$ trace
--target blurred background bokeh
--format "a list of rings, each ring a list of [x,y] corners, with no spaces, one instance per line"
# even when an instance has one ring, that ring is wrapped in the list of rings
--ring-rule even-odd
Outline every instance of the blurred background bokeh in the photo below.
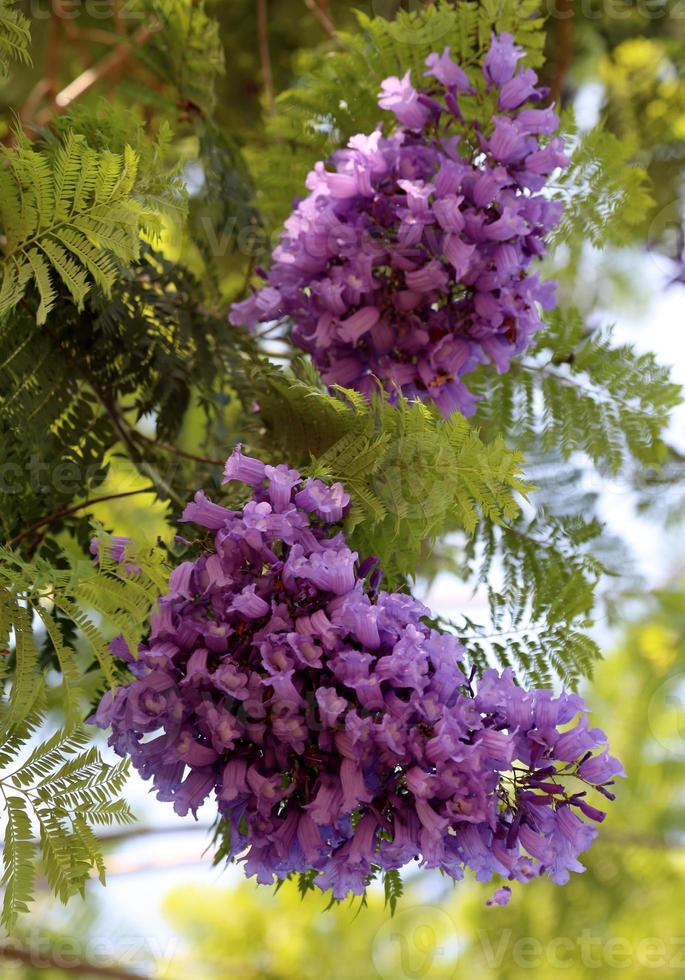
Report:
[[[45,899],[22,927],[20,937],[35,954],[24,964],[10,940],[0,952],[0,976],[25,980],[86,976],[293,980],[441,978],[598,977],[685,977],[685,538],[682,533],[683,489],[646,479],[643,495],[609,479],[591,488],[610,530],[618,529],[630,548],[606,589],[616,601],[594,632],[605,653],[587,697],[629,773],[582,874],[562,889],[543,881],[516,891],[508,909],[485,907],[491,889],[468,880],[455,887],[435,873],[411,873],[395,916],[391,918],[380,893],[371,891],[367,907],[340,905],[326,911],[323,899],[287,883],[275,893],[242,878],[238,871],[212,869],[206,856],[208,816],[180,821],[146,795],[146,785],[132,781],[129,794],[141,822],[109,842],[109,888],[90,892],[65,909]],[[581,129],[602,119],[652,177],[655,202],[648,222],[634,229],[634,237],[599,257],[590,250],[572,258],[585,269],[580,291],[577,274],[567,279],[577,305],[615,321],[618,339],[655,352],[685,384],[685,279],[683,221],[685,190],[685,4],[666,0],[548,0],[541,5],[548,22],[546,82],[565,105],[574,106]],[[209,6],[220,21],[228,71],[218,87],[218,119],[224,132],[255,160],[272,99],[308,69],[315,46],[332,42],[331,32],[353,27],[352,5],[343,0],[218,0]],[[41,125],[41,107],[50,94],[108,54],[121,12],[118,3],[25,2],[34,34],[34,65],[18,71],[0,91],[0,103],[19,107],[25,125]],[[155,511],[137,502],[102,507],[99,519],[123,532],[143,521],[154,530]],[[447,615],[466,601],[478,603],[445,573],[424,587],[434,605]],[[245,274],[244,259],[227,253],[221,285],[227,300]],[[145,83],[120,73],[92,96],[125,99],[127,88]],[[369,0],[353,5],[371,14],[387,16],[420,3]],[[685,415],[675,416],[670,437],[674,458],[685,452]],[[193,145],[190,140],[173,148],[192,182]],[[114,465],[107,480],[119,490],[133,488],[132,477]],[[191,415],[180,444],[194,444]],[[269,60],[263,58],[264,25],[259,23],[265,9]],[[5,134],[12,118],[4,111]],[[169,250],[179,247],[170,233]]]

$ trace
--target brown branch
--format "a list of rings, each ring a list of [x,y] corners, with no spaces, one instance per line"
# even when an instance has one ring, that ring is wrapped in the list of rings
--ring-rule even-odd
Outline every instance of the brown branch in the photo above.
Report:
[[[115,30],[119,35],[123,35],[124,31],[124,24],[122,16],[121,4],[121,0],[112,0],[112,14]],[[123,65],[121,65],[110,73],[109,82],[109,94],[113,94],[120,79]]]
[[[68,958],[60,955],[57,949],[40,950],[4,944],[0,946],[0,960],[12,961],[16,963],[22,963],[32,970],[41,970],[54,969],[66,974],[70,973],[74,975],[111,978],[111,980],[143,980],[143,974],[135,973],[115,965],[100,964],[81,959],[75,961],[70,954]]]
[[[113,18],[115,29],[119,34],[123,33],[124,26],[122,13],[121,0],[112,0],[113,12]]]
[[[208,833],[212,830],[212,825],[203,823],[180,823],[176,825],[167,825],[156,827],[141,825],[135,825],[111,832],[99,835],[97,839],[99,845],[104,848],[114,845],[119,845],[145,837],[154,837],[168,835],[181,835],[201,832]],[[38,847],[40,843],[38,838],[33,838],[33,844]]]
[[[107,878],[135,875],[145,871],[162,871],[174,868],[202,865],[206,864],[206,855],[211,847],[211,842],[200,850],[189,850],[185,853],[180,853],[178,848],[174,848],[172,853],[166,853],[161,856],[139,860],[122,855],[110,854],[106,858]],[[113,845],[125,844],[143,837],[154,837],[168,835],[196,835],[201,832],[206,835],[213,829],[211,824],[185,824],[179,823],[179,826],[149,827],[134,827],[99,836],[98,844],[104,848]],[[37,887],[45,891],[49,890],[49,884],[45,876],[41,875],[36,882]]]
[[[144,837],[152,837],[181,834],[189,834],[201,832],[208,833],[212,830],[212,824],[196,823],[180,823],[155,827],[140,825],[128,827],[98,836],[98,843],[104,847],[126,843]]]
[[[53,8],[49,29],[47,49],[45,77],[47,86],[46,91],[53,98],[58,90],[60,62],[60,39],[63,21],[57,6]]]
[[[53,15],[60,20],[65,33],[70,40],[76,40],[79,34],[79,30],[73,19],[69,14],[69,11],[65,8],[63,0],[52,0],[52,5]]]
[[[56,347],[73,366],[75,373],[81,376],[91,389],[109,418],[120,440],[128,451],[131,460],[140,474],[151,480],[155,487],[182,509],[186,503],[167,482],[144,458],[133,438],[135,431],[131,429],[119,413],[115,399],[110,397],[84,367],[74,354],[63,346],[59,337],[54,334],[46,323],[44,329]]]
[[[52,19],[50,27],[46,75],[36,82],[20,111],[20,118],[25,126],[30,122],[43,98],[49,96],[54,100],[58,90],[57,85],[59,62],[59,48],[60,34],[64,34],[69,42],[77,46],[81,53],[81,61],[87,69],[92,60],[89,56],[88,48],[82,42],[89,42],[111,46],[121,44],[124,33],[122,20],[117,26],[118,33],[98,28],[83,28],[76,25],[65,8],[62,0],[52,0]],[[50,119],[53,111],[45,109],[42,118]]]
[[[328,5],[322,0],[321,5],[315,0],[304,0],[304,3],[321,25],[330,38],[336,38],[337,34],[335,26],[328,12]]]
[[[52,106],[45,109],[36,120],[38,126],[46,125],[54,114],[66,111],[73,102],[79,99],[98,83],[111,74],[121,69],[133,52],[133,48],[142,46],[154,33],[154,28],[150,26],[142,26],[134,34],[130,41],[126,41],[119,45],[96,65],[87,69],[56,95]]]
[[[79,28],[77,41],[89,41],[96,43],[112,46],[112,45],[122,43],[122,38],[123,32],[119,33],[114,33],[105,29],[95,28]]]
[[[571,66],[573,50],[573,18],[574,14],[571,4],[571,0],[557,0],[555,11],[557,26],[555,33],[556,49],[553,75],[550,87],[549,99],[550,103],[560,103],[564,90],[566,79]]]
[[[120,416],[115,402],[109,398],[99,385],[91,378],[84,373],[85,378],[109,417],[116,432],[129,453],[132,462],[140,474],[150,479],[157,489],[161,491],[180,508],[185,507],[185,502],[153,466],[149,464],[140,451],[135,439],[139,434],[127,425],[126,421]]]
[[[259,50],[265,93],[269,111],[273,112],[275,105],[275,98],[268,32],[268,19],[267,0],[257,0],[257,18]]]
[[[30,121],[43,98],[50,94],[50,81],[46,78],[41,78],[36,83],[26,99],[20,111],[20,119],[25,126]]]
[[[8,547],[12,548],[33,533],[45,526],[49,526],[61,519],[76,513],[90,506],[109,501],[142,494],[156,493],[154,486],[149,488],[134,490],[89,499],[80,503],[61,510],[43,518],[19,534],[9,541]]]
[[[150,438],[141,433],[136,430],[131,430],[131,435],[139,441],[143,442],[152,449],[157,448],[165,452],[200,463],[224,467],[226,461],[214,458],[201,456],[182,449],[172,444]]]

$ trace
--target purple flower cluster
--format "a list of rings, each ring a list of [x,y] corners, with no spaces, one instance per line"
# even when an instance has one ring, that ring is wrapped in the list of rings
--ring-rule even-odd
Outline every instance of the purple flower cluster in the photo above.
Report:
[[[544,872],[563,884],[571,871],[582,871],[577,855],[589,846],[597,830],[582,818],[600,821],[604,814],[585,800],[588,785],[613,798],[607,787],[622,768],[607,752],[603,732],[589,728],[585,705],[576,694],[518,688],[510,671],[486,670],[475,691],[462,668],[463,649],[454,636],[438,633],[424,622],[430,610],[407,594],[378,592],[380,574],[373,559],[360,563],[337,526],[350,502],[342,486],[306,479],[286,465],[270,466],[242,454],[239,446],[226,464],[226,481],[239,480],[252,486],[252,497],[241,510],[227,510],[199,492],[182,517],[212,533],[201,556],[176,567],[152,621],[149,639],[134,658],[120,639],[114,650],[128,663],[135,679],[103,697],[92,722],[111,731],[110,744],[153,783],[159,799],[172,802],[178,815],[194,812],[212,793],[230,837],[230,856],[244,860],[247,873],[265,884],[294,872],[318,871],[315,884],[339,897],[360,892],[375,869],[398,869],[414,858],[459,880],[467,866],[483,881],[495,875],[522,882]],[[502,905],[510,891],[506,885],[491,900]]]
[[[558,223],[562,206],[540,194],[551,172],[568,164],[561,138],[550,139],[559,125],[553,108],[525,107],[544,98],[534,71],[516,67],[524,53],[507,33],[495,38],[482,65],[483,80],[477,92],[462,69],[451,60],[448,49],[427,59],[429,82],[420,93],[410,82],[410,73],[384,80],[379,106],[393,112],[399,124],[391,136],[358,135],[332,157],[333,173],[319,163],[306,181],[310,192],[288,219],[264,288],[231,309],[230,322],[237,326],[287,318],[293,322],[292,341],[311,355],[325,383],[352,387],[370,395],[379,380],[393,399],[400,390],[407,398],[431,399],[445,416],[456,410],[472,415],[477,400],[461,380],[479,364],[493,362],[500,373],[507,371],[510,358],[526,349],[541,325],[539,309],[554,306],[555,285],[528,271],[532,262],[545,254],[545,235]],[[487,125],[464,118],[485,101],[497,107]]]

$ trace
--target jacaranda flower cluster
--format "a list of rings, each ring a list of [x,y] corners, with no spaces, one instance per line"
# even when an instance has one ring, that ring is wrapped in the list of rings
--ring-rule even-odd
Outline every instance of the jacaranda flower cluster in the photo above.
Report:
[[[532,262],[545,254],[545,236],[560,219],[561,206],[541,193],[553,170],[567,165],[561,138],[550,139],[559,126],[553,108],[529,107],[545,97],[534,71],[516,67],[524,53],[507,33],[495,38],[482,64],[483,81],[477,93],[463,70],[450,57],[448,49],[427,59],[427,82],[421,92],[412,85],[409,74],[384,80],[379,105],[394,114],[399,124],[390,137],[380,132],[352,137],[347,148],[333,154],[331,172],[320,162],[307,178],[308,196],[298,204],[286,225],[264,288],[233,307],[229,318],[235,326],[285,319],[292,322],[292,341],[311,356],[324,381],[357,389],[369,395],[380,381],[389,394],[432,400],[445,416],[457,410],[470,416],[478,401],[461,380],[479,364],[493,362],[498,372],[506,372],[511,357],[524,351],[541,325],[539,309],[554,306],[555,285],[528,271]],[[471,116],[486,99],[497,108],[485,124]]]
[[[149,639],[134,658],[120,639],[115,647],[136,678],[104,696],[92,721],[111,730],[110,744],[152,782],[158,796],[183,816],[212,796],[231,838],[229,856],[244,860],[247,873],[264,883],[314,869],[318,886],[338,898],[361,891],[375,869],[398,869],[414,858],[459,880],[467,866],[483,881],[494,876],[521,881],[545,873],[561,884],[582,867],[577,857],[592,841],[603,813],[585,800],[588,785],[613,798],[607,787],[622,769],[607,753],[604,733],[590,727],[583,701],[575,694],[518,688],[510,671],[486,670],[476,689],[463,668],[463,648],[454,636],[439,633],[424,622],[430,610],[407,594],[378,592],[380,574],[373,559],[360,562],[339,527],[350,501],[343,487],[306,479],[286,465],[271,466],[242,454],[239,446],[226,464],[226,481],[243,481],[253,490],[242,510],[228,510],[198,492],[182,518],[212,532],[202,556],[177,566],[152,622]],[[501,904],[509,897],[506,884],[492,898]]]

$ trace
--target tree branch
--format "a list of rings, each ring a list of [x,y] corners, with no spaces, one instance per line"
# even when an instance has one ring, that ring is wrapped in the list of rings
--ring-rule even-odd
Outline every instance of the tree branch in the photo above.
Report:
[[[557,0],[556,12],[557,24],[555,35],[556,47],[553,77],[551,82],[549,98],[550,103],[560,103],[568,73],[571,66],[573,49],[573,28],[572,19],[574,15],[571,5],[571,0]]]
[[[126,843],[144,837],[154,837],[167,835],[188,834],[201,832],[206,833],[212,831],[212,825],[198,822],[194,823],[180,823],[176,825],[168,825],[157,827],[141,825],[135,825],[103,834],[98,836],[98,843],[104,847]]]
[[[96,65],[87,69],[55,96],[53,105],[47,108],[37,117],[36,126],[46,125],[55,113],[61,113],[67,110],[72,103],[83,96],[95,85],[107,76],[120,70],[133,52],[134,48],[142,46],[154,32],[155,28],[149,25],[140,27],[133,35],[131,39],[122,43],[106,56]]]
[[[16,536],[7,545],[12,548],[34,532],[47,525],[51,525],[62,518],[76,513],[90,506],[109,501],[142,494],[156,494],[155,488],[152,486],[148,488],[117,493],[90,499],[61,510],[43,518]]]
[[[273,112],[275,105],[275,98],[268,32],[268,19],[267,0],[257,0],[257,18],[259,50],[265,93],[269,111]]]
[[[110,420],[115,432],[128,452],[132,462],[140,474],[151,480],[155,487],[178,507],[183,509],[186,503],[157,471],[144,457],[134,439],[135,430],[128,427],[125,419],[120,415],[115,399],[108,395],[73,354],[63,346],[60,339],[45,324],[44,329],[56,347],[74,367],[75,371],[79,374],[91,389]]]
[[[105,977],[114,980],[141,980],[141,974],[132,972],[115,965],[100,964],[84,960],[74,960],[71,955],[67,958],[59,954],[56,949],[39,950],[28,947],[22,947],[6,945],[0,945],[0,960],[12,961],[26,965],[30,970],[39,970],[54,969],[66,974],[71,974],[89,977]]]
[[[321,25],[328,36],[332,38],[337,38],[337,32],[334,24],[331,18],[325,9],[315,0],[304,0],[304,3]]]
[[[141,433],[136,430],[131,430],[131,435],[137,440],[149,446],[151,450],[158,449],[164,452],[194,461],[200,463],[224,467],[226,460],[202,456],[189,452],[169,443],[150,438]]]
[[[60,39],[63,21],[58,7],[53,7],[49,30],[47,49],[45,75],[46,91],[49,96],[54,98],[58,88],[60,61]]]

